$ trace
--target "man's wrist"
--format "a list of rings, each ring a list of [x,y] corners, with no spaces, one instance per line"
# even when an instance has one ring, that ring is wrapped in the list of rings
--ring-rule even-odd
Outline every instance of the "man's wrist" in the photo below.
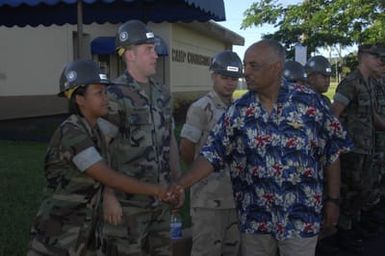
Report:
[[[327,196],[326,199],[326,203],[332,203],[338,206],[341,204],[341,199],[339,197],[335,197]]]

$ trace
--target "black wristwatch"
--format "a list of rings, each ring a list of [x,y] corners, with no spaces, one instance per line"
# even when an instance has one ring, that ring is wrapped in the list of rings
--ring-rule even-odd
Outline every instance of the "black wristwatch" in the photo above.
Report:
[[[329,196],[326,198],[326,202],[330,202],[336,204],[338,206],[339,206],[341,202],[340,198],[334,198]]]

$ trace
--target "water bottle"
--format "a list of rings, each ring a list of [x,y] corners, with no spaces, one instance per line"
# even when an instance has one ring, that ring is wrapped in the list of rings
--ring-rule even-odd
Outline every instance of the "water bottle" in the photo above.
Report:
[[[172,210],[171,215],[170,225],[170,229],[171,239],[174,240],[181,239],[182,237],[182,221],[181,216],[178,211],[179,210]]]

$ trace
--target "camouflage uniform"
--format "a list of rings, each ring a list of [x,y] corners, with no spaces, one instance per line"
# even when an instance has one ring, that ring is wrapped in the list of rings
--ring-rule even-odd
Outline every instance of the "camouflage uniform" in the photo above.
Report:
[[[376,184],[374,193],[376,193],[378,199],[385,196],[385,131],[375,131],[375,157],[376,155],[375,163],[375,167],[379,175],[378,183]],[[376,110],[379,115],[383,118],[385,117],[385,80],[379,80],[376,86],[376,106],[377,106]]]
[[[374,85],[370,80],[366,81],[360,72],[357,70],[347,76],[338,86],[334,97],[334,101],[342,103],[345,107],[344,111],[341,113],[340,118],[343,124],[347,129],[350,136],[355,146],[351,152],[341,155],[341,197],[342,201],[341,208],[341,212],[338,225],[342,228],[348,230],[352,228],[352,222],[360,220],[360,212],[369,202],[369,197],[371,194],[371,190],[376,179],[373,167],[374,141],[373,109],[375,97]]]
[[[107,90],[110,102],[110,109],[107,118],[119,128],[119,133],[111,148],[113,168],[129,176],[144,182],[157,183],[166,185],[170,180],[169,156],[172,127],[172,113],[170,103],[170,95],[168,89],[152,80],[146,85],[136,83],[127,71],[114,82],[118,85],[109,86]],[[167,205],[159,203],[154,197],[150,196],[131,194],[115,191],[123,210],[123,222],[116,226],[105,223],[103,234],[104,238],[103,250],[106,255],[171,255],[171,243],[169,231],[170,213]]]
[[[95,229],[97,221],[97,213],[101,191],[101,184],[83,173],[90,166],[107,158],[107,147],[99,127],[91,128],[86,120],[76,115],[72,115],[64,121],[54,133],[49,145],[45,160],[45,175],[47,182],[46,194],[38,212],[37,216],[33,223],[31,233],[31,240],[28,247],[27,255],[77,255],[94,255],[97,244],[95,240]]]
[[[236,213],[229,170],[225,169],[213,173],[206,178],[191,187],[190,198],[191,213],[193,226],[192,230],[193,236],[192,256],[199,255],[215,256],[216,255],[237,255],[239,250],[240,240],[240,232],[238,228],[238,219]],[[195,151],[195,156],[197,156],[201,148],[206,141],[210,132],[225,111],[227,107],[221,100],[215,91],[212,91],[194,103],[190,107],[187,114],[186,121],[181,132],[181,136],[196,144]]]

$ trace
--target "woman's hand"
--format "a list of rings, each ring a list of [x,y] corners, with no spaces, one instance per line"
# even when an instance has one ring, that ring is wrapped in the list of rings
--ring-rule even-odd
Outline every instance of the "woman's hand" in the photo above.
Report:
[[[121,206],[113,191],[105,191],[103,197],[103,208],[104,220],[109,223],[113,225],[117,225],[121,223],[122,221],[122,215],[123,215]]]

